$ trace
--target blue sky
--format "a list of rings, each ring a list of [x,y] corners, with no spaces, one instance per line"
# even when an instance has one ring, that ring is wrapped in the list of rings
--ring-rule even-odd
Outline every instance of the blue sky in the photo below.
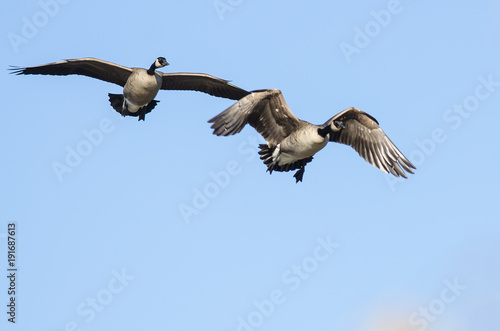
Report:
[[[291,173],[267,173],[257,154],[257,145],[264,141],[250,126],[233,137],[214,137],[207,121],[234,102],[195,92],[161,91],[156,98],[161,101],[144,122],[119,116],[108,104],[107,93],[121,93],[121,87],[85,77],[13,76],[4,71],[0,78],[3,89],[3,120],[0,125],[2,160],[0,199],[0,265],[7,276],[7,224],[16,223],[16,324],[7,321],[9,279],[0,280],[1,330],[253,330],[372,330],[376,331],[451,330],[498,330],[500,228],[496,209],[499,202],[498,131],[500,96],[500,4],[496,1],[457,3],[453,1],[297,1],[279,2],[238,0],[109,2],[92,3],[73,0],[10,1],[2,11],[2,67],[39,65],[64,59],[90,56],[133,67],[147,67],[160,55],[169,60],[168,72],[203,72],[224,78],[245,89],[280,88],[294,114],[317,125],[351,105],[373,115],[390,138],[418,168],[407,180],[396,180],[368,164],[347,146],[328,144],[307,167],[303,182],[296,185]],[[56,163],[67,167],[64,174],[53,170]]]

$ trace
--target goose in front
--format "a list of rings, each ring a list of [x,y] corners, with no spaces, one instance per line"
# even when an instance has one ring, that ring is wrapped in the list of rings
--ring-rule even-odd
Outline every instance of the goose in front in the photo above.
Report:
[[[155,70],[170,65],[164,57],[158,57],[148,69],[138,68],[130,68],[106,61],[92,58],[71,59],[39,66],[29,67],[11,67],[12,73],[19,75],[39,74],[44,75],[83,75],[119,85],[123,87],[123,94],[108,94],[111,105],[115,110],[124,116],[138,116],[140,120],[145,120],[145,114],[150,112],[159,101],[154,100],[159,90],[193,90],[207,93],[214,96],[238,100],[249,93],[244,90],[231,84],[227,81],[207,74],[195,73],[165,73]]]
[[[415,167],[396,147],[379,126],[377,120],[368,114],[354,107],[346,109],[331,118],[321,125],[315,125],[297,118],[290,110],[280,90],[274,89],[253,91],[233,105],[209,121],[212,125],[213,133],[219,136],[228,136],[240,132],[247,123],[253,127],[263,136],[267,144],[259,144],[261,158],[270,173],[274,171],[285,172],[298,169],[294,176],[297,182],[302,181],[306,164],[312,161],[314,155],[323,148],[330,141],[345,144],[352,147],[368,162],[386,173],[407,178],[405,171],[412,173]]]

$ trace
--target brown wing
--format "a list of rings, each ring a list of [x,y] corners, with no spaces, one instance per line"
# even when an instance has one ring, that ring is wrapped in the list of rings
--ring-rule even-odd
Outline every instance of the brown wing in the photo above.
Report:
[[[29,75],[33,74],[48,75],[56,75],[60,76],[71,75],[83,75],[119,85],[124,86],[129,76],[132,72],[132,69],[106,61],[93,58],[82,58],[78,59],[72,59],[31,67],[15,67],[11,68],[13,74],[22,75],[20,74]]]
[[[213,123],[212,127],[215,135],[224,136],[232,135],[240,132],[247,123],[256,129],[266,140],[270,144],[275,145],[279,143],[299,126],[300,121],[291,111],[286,103],[280,90],[273,89],[267,90],[258,90],[252,92],[224,111],[210,120],[209,123]]]
[[[369,163],[387,173],[390,173],[397,177],[401,176],[407,178],[403,169],[410,173],[414,172],[410,169],[416,169],[414,165],[403,155],[387,136],[379,126],[375,118],[364,112],[355,108],[349,108],[331,118],[325,125],[332,125],[338,129],[331,135],[329,140],[348,145],[352,147]]]
[[[229,83],[228,81],[206,74],[192,73],[161,73],[163,80],[161,89],[166,90],[192,90],[206,93],[214,96],[238,100],[249,94],[249,92]]]

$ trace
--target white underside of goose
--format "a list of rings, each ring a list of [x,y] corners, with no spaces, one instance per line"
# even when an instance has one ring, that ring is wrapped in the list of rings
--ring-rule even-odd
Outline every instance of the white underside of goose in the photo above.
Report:
[[[129,112],[134,113],[138,111],[142,107],[146,105],[155,98],[162,84],[162,78],[159,74],[149,75],[145,69],[134,69],[134,70],[124,87],[123,91],[124,97],[124,105],[128,110]]]
[[[277,161],[280,166],[292,163],[296,161],[308,158],[312,156],[325,147],[329,140],[329,135],[322,137],[314,131],[306,130],[308,131],[298,132],[293,136],[286,139],[278,145],[273,153],[273,161]],[[288,144],[291,148],[286,148]]]

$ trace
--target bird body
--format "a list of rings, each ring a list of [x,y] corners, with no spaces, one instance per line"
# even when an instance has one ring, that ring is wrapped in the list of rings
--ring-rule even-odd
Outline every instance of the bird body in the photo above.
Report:
[[[289,163],[292,163],[299,160],[311,157],[326,146],[329,140],[328,136],[323,137],[318,132],[317,126],[305,121],[300,121],[299,129],[293,132],[279,143],[280,151],[278,165],[283,166]]]
[[[162,79],[161,75],[155,72],[153,75],[148,74],[147,70],[140,68],[134,68],[123,89],[124,103],[122,107],[123,109],[131,113],[136,113],[143,107],[148,105],[155,98],[161,87],[162,83]]]
[[[238,133],[248,124],[255,128],[266,140],[266,144],[259,145],[261,158],[267,166],[270,173],[274,171],[287,171],[299,169],[294,176],[297,182],[302,181],[305,165],[312,161],[314,155],[326,146],[329,141],[337,142],[351,146],[369,163],[387,173],[406,178],[405,171],[412,173],[415,168],[388,138],[371,115],[353,107],[347,109],[332,117],[321,125],[315,125],[297,118],[291,111],[285,101],[281,91],[274,89],[253,91],[224,111],[210,120],[215,135],[226,136]]]

